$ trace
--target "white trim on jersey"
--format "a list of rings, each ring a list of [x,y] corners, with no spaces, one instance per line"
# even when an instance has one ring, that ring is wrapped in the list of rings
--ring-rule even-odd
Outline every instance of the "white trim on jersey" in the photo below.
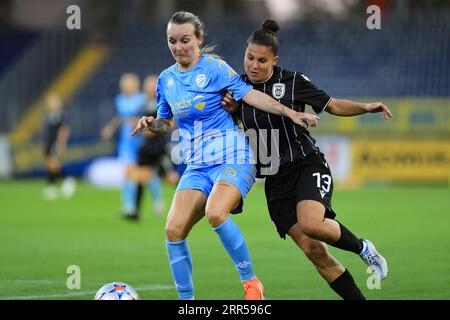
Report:
[[[322,113],[326,108],[332,99],[332,98],[331,96],[323,108],[318,114]]]
[[[248,127],[245,123],[244,110],[244,105],[245,103],[242,99],[241,106],[242,121],[244,128],[244,130],[248,129]],[[244,81],[247,81],[247,77],[246,75]]]
[[[268,119],[270,125],[272,130],[274,129],[272,124],[271,121],[270,117],[270,113],[267,113]],[[274,138],[275,145],[277,149],[277,153],[278,157],[280,157],[280,153],[278,145],[276,142],[276,141]],[[266,93],[266,85],[264,82],[263,92]]]
[[[293,162],[293,154],[292,147],[290,143],[289,134],[288,134],[283,115],[281,115],[284,129],[285,130],[286,138],[288,142],[290,153],[291,158],[291,162]],[[282,68],[280,71],[279,83],[281,83],[282,76],[283,70]],[[278,99],[278,102],[281,103],[281,101],[282,100]]]
[[[294,109],[294,100],[295,84],[296,74],[297,72],[295,70],[294,74],[292,87],[291,102],[291,108]],[[295,123],[291,124],[293,125],[294,133],[296,138],[295,140],[299,145],[301,149],[303,156],[306,157],[306,155],[304,151],[303,147],[300,141],[298,141],[298,135],[296,131],[297,127],[296,128]]]

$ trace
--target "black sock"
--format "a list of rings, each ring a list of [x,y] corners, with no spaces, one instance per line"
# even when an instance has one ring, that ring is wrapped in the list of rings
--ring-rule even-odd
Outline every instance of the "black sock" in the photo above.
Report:
[[[136,195],[136,214],[139,215],[141,205],[143,189],[143,185],[139,183],[137,186]]]
[[[47,173],[47,181],[49,185],[54,185],[56,182],[57,176],[58,175],[53,172],[49,171]]]
[[[52,182],[56,183],[62,179],[63,177],[62,170],[59,170],[53,173],[54,179],[54,181]]]
[[[350,231],[338,221],[336,220],[338,223],[340,227],[341,235],[340,239],[336,242],[334,243],[329,243],[330,245],[338,248],[344,250],[356,253],[356,254],[360,254],[362,251],[363,247],[363,243],[361,239],[359,239]]]
[[[345,300],[365,300],[365,298],[356,284],[351,274],[350,274],[347,269],[336,279],[333,282],[329,283],[330,287],[341,297]]]
[[[61,168],[59,172],[58,173],[58,178],[63,180],[64,178],[65,180],[66,175],[65,170]]]

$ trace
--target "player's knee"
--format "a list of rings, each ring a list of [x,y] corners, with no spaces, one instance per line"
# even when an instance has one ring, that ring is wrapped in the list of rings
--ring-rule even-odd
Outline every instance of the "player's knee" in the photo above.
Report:
[[[304,219],[304,221],[300,221],[300,226],[304,234],[311,238],[315,239],[321,235],[322,229],[321,225],[314,220],[312,220]]]
[[[220,210],[212,208],[207,208],[205,212],[207,218],[209,223],[212,227],[216,227],[224,223],[228,216],[228,213],[222,210]]]
[[[182,228],[181,227],[170,224],[166,224],[165,229],[166,240],[173,242],[182,240],[187,237],[186,231]]]
[[[323,218],[321,210],[322,208],[317,206],[317,203],[310,201],[302,201],[298,208],[300,214],[299,221],[300,227],[303,233],[310,237],[314,239],[320,239],[324,231]]]

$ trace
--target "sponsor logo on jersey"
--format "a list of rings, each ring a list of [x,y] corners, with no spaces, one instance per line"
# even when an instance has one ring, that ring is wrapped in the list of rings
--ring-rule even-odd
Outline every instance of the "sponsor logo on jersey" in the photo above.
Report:
[[[194,107],[200,111],[203,112],[204,108],[206,104],[205,102],[200,102],[194,105]]]
[[[192,100],[193,101],[197,100],[198,99],[204,98],[204,96],[200,95],[195,96]]]

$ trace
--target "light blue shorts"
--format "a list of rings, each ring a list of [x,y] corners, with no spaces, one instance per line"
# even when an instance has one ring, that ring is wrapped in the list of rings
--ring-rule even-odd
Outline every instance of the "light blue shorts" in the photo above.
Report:
[[[138,145],[135,143],[131,143],[119,142],[118,147],[118,159],[122,162],[126,164],[133,164],[137,163],[138,149]]]
[[[214,185],[218,181],[226,181],[237,187],[241,194],[241,201],[238,207],[230,213],[238,213],[242,212],[244,199],[255,181],[256,173],[256,167],[252,164],[219,164],[197,168],[190,168],[189,165],[181,178],[176,191],[190,189],[200,190],[208,197]]]

